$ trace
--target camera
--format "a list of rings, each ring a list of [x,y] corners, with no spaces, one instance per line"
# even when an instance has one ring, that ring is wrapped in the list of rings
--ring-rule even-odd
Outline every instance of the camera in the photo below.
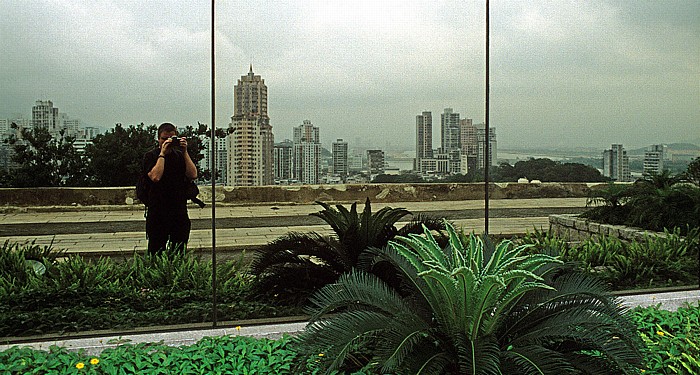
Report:
[[[180,147],[180,138],[177,136],[173,136],[169,139],[171,139],[171,147]]]

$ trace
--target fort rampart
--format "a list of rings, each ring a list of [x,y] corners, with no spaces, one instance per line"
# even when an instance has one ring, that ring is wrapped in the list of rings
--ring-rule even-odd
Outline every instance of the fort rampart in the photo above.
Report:
[[[358,184],[239,187],[217,187],[215,197],[217,203],[236,205],[275,204],[307,204],[317,201],[345,203],[350,202],[364,202],[368,197],[372,203],[479,200],[484,199],[484,183],[431,183],[429,184]],[[77,188],[73,187],[61,187],[57,188],[0,188],[0,207],[83,206],[141,206],[135,196],[134,187]],[[490,199],[564,198],[587,197],[592,189],[604,187],[602,183],[540,183],[536,184],[510,183],[495,183],[490,186]],[[200,186],[200,198],[206,202],[212,202],[211,186]]]

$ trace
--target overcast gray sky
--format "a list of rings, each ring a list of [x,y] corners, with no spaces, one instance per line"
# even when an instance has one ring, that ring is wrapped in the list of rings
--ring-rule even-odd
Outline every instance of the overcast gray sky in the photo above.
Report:
[[[432,110],[436,135],[441,111],[447,106],[478,123],[484,120],[484,1],[444,0],[276,0],[219,0],[216,9],[216,126],[226,127],[232,113],[234,83],[252,67],[266,82],[269,94],[269,113],[276,141],[292,137],[292,128],[309,119],[319,128],[324,145],[337,138],[376,147],[415,145],[415,115]],[[700,0],[676,1],[636,0],[524,1],[491,0],[491,126],[497,128],[499,148],[530,146],[572,146],[607,147],[612,143],[622,143],[631,148],[662,142],[700,141]],[[0,0],[0,117],[29,116],[35,100],[52,100],[61,111],[88,124],[108,128],[116,124],[173,122],[178,126],[210,121],[210,1],[140,0],[103,1],[62,0]]]

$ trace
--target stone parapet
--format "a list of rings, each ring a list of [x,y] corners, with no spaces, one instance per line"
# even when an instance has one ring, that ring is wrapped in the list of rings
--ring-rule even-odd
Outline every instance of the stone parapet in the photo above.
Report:
[[[615,237],[621,240],[630,242],[634,241],[639,242],[650,236],[663,236],[664,233],[650,231],[639,228],[616,225],[612,225],[595,222],[575,215],[567,214],[549,215],[550,229],[555,235],[568,241],[584,241],[591,238],[598,239],[604,236],[610,236]]]
[[[307,204],[319,201],[338,203],[363,202],[368,198],[374,203],[481,200],[484,196],[484,183],[431,183],[429,184],[354,184],[332,185],[259,186],[253,187],[217,187],[214,196],[217,203],[237,205],[248,205],[278,203],[283,204]],[[9,207],[79,206],[98,206],[102,205],[123,206],[139,205],[134,187],[74,188],[61,187],[57,188],[0,188],[0,206]],[[587,198],[591,190],[606,186],[600,183],[544,183],[532,184],[510,183],[491,184],[489,194],[491,199],[567,198]],[[212,202],[211,186],[200,186],[200,198],[206,202]]]

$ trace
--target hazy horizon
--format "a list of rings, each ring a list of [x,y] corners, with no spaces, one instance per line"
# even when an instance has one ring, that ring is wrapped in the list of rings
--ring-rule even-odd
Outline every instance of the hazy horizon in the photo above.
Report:
[[[434,148],[439,148],[440,114],[448,107],[477,123],[484,121],[484,5],[482,1],[275,1],[217,2],[216,59],[216,127],[227,127],[233,110],[233,84],[252,67],[268,86],[268,107],[276,142],[292,137],[292,128],[307,119],[319,127],[324,146],[340,137],[352,144],[362,141],[373,147],[412,147],[415,143],[415,116],[426,110],[433,112]],[[512,1],[491,2],[491,87],[490,126],[497,128],[499,148],[548,147],[581,147],[604,148],[619,142],[632,149],[659,143],[700,142],[700,1]],[[61,111],[91,127],[112,128],[116,122],[124,124],[172,122],[179,126],[210,122],[210,3],[198,7],[187,1],[10,1],[2,3],[0,74],[0,117],[30,116],[35,100],[52,100]]]

